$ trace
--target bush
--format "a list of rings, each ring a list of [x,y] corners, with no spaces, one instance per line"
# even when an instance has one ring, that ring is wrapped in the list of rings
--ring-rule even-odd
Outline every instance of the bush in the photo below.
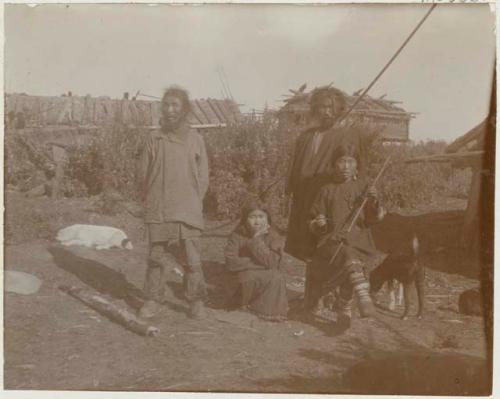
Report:
[[[279,130],[277,126],[270,120],[248,120],[232,126],[218,132],[207,133],[204,137],[206,142],[210,168],[210,183],[205,205],[208,213],[218,218],[234,218],[238,216],[242,201],[248,196],[256,196],[263,197],[271,206],[273,214],[278,218],[285,204],[283,195],[285,179],[293,141],[288,132]]]
[[[287,203],[284,193],[285,178],[295,139],[294,132],[278,128],[275,118],[266,117],[261,120],[248,119],[223,129],[203,132],[209,159],[210,183],[204,206],[206,214],[217,219],[234,219],[238,217],[242,201],[249,195],[263,197],[268,203],[278,225],[286,226]],[[404,163],[410,158],[444,152],[445,142],[431,141],[405,145],[382,145],[373,131],[367,133],[366,142],[370,149],[367,159],[369,175],[374,178],[386,157],[391,154],[391,162],[378,185],[379,190],[389,209],[413,208],[433,202],[442,196],[466,197],[470,183],[470,170],[455,170],[448,164],[425,163],[411,164]],[[66,196],[80,197],[100,194],[107,191],[116,193],[129,202],[138,199],[135,172],[137,149],[149,130],[115,125],[106,128],[83,144],[69,152],[64,184]],[[6,138],[6,183],[29,188],[40,183],[35,177],[40,173],[38,168],[14,140]],[[104,197],[99,206],[103,213],[113,214],[113,206]]]
[[[31,189],[44,182],[45,180],[45,175],[35,163],[30,155],[23,145],[21,145],[14,134],[6,134],[4,142],[5,146],[4,160],[5,170],[4,176],[6,185],[16,186],[23,191]]]
[[[83,145],[70,151],[67,173],[72,180],[78,181],[84,184],[89,195],[97,195],[106,190],[116,190],[125,198],[132,200],[137,199],[135,168],[138,145],[146,133],[145,129],[131,128],[120,125],[113,125]]]
[[[418,163],[406,163],[407,160],[418,157],[443,153],[446,146],[445,142],[428,141],[415,144],[399,145],[383,145],[378,143],[372,147],[369,172],[372,177],[377,173],[384,160],[390,155],[391,159],[388,167],[380,180],[378,187],[384,201],[389,210],[397,210],[403,208],[414,208],[427,205],[438,200],[444,196],[466,197],[470,183],[470,172],[464,171],[456,171],[447,163],[422,162]]]
[[[208,133],[205,137],[209,154],[211,171],[211,181],[206,205],[211,214],[218,218],[236,218],[242,199],[248,195],[265,195],[274,215],[282,225],[287,223],[283,217],[286,213],[286,200],[284,196],[284,179],[292,152],[294,137],[291,132],[281,130],[269,120],[265,122],[251,120],[217,133]],[[365,129],[364,146],[368,149],[366,162],[369,177],[374,179],[387,156],[391,156],[390,163],[377,186],[386,205],[390,211],[396,211],[402,208],[416,208],[437,201],[444,196],[466,198],[470,184],[470,170],[456,170],[446,163],[405,163],[412,158],[443,153],[447,144],[442,141],[431,141],[399,145],[383,144],[378,138],[376,130]]]
[[[68,151],[68,163],[66,169],[65,174],[71,181],[80,183],[78,189],[72,190],[72,194],[79,197],[83,196],[99,194],[102,190],[104,182],[103,163],[104,165],[102,146],[99,138],[94,138],[89,142],[84,144],[77,148],[74,148]]]

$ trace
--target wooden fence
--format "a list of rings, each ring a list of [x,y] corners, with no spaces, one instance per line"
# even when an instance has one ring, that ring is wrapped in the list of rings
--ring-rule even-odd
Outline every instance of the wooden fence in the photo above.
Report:
[[[84,97],[75,96],[65,97],[32,96],[15,94],[7,94],[5,103],[6,117],[8,122],[16,119],[23,118],[27,126],[55,126],[59,125],[72,126],[100,126],[115,123],[138,126],[158,126],[160,118],[160,102],[137,100]],[[236,122],[242,117],[237,104],[230,100],[204,99],[196,99],[191,102],[192,112],[189,116],[190,123],[201,128],[208,126],[218,127]]]

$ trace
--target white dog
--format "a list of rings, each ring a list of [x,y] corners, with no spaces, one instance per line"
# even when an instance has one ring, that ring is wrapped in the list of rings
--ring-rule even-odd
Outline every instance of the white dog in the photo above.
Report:
[[[88,225],[77,224],[61,229],[58,233],[56,239],[66,246],[79,245],[89,247],[95,247],[97,250],[108,249],[115,247],[132,250],[133,248],[132,244],[125,233],[121,230],[113,227],[106,226]]]

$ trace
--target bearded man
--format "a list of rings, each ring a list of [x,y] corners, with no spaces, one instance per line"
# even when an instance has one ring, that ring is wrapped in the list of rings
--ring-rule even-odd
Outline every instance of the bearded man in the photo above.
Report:
[[[338,124],[339,120],[346,110],[346,103],[344,94],[338,89],[328,87],[315,89],[310,98],[310,121],[308,125],[300,134],[296,142],[294,155],[291,162],[286,187],[286,193],[292,197],[292,201],[285,250],[289,254],[305,262],[309,270],[309,264],[316,245],[317,238],[312,234],[309,228],[309,215],[312,204],[322,186],[331,180],[334,173],[333,157],[336,150],[342,145],[348,142],[356,146],[361,154],[360,172],[363,168],[363,149],[361,137],[361,132],[348,126],[345,122]],[[310,273],[306,270],[305,304],[306,310],[317,305],[310,302],[308,279]]]
[[[138,169],[140,189],[145,207],[145,218],[150,244],[147,270],[144,290],[147,300],[138,314],[142,317],[151,317],[155,315],[164,299],[167,287],[165,278],[166,272],[179,262],[184,269],[184,294],[190,305],[190,313],[193,318],[200,318],[204,316],[204,301],[206,297],[206,286],[202,268],[200,249],[200,238],[204,225],[202,209],[203,199],[208,187],[208,165],[205,145],[202,137],[188,125],[187,116],[191,109],[188,94],[183,88],[171,87],[164,93],[161,103],[161,131],[153,133],[149,136],[141,150]]]

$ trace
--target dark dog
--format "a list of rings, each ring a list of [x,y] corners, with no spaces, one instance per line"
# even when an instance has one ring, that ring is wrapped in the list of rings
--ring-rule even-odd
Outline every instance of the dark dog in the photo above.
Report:
[[[458,308],[459,306],[459,312],[466,315],[481,316],[483,315],[483,305],[482,298],[480,290],[476,288],[464,291],[460,294],[459,299]]]
[[[425,269],[419,262],[418,256],[419,252],[419,243],[418,239],[415,235],[411,243],[411,248],[407,253],[397,254],[389,254],[383,262],[375,269],[370,274],[370,289],[373,296],[380,290],[384,283],[391,283],[394,279],[403,284],[405,308],[402,319],[407,319],[411,302],[409,288],[413,283],[416,288],[418,299],[418,310],[417,317],[422,318],[424,307],[424,297]]]

